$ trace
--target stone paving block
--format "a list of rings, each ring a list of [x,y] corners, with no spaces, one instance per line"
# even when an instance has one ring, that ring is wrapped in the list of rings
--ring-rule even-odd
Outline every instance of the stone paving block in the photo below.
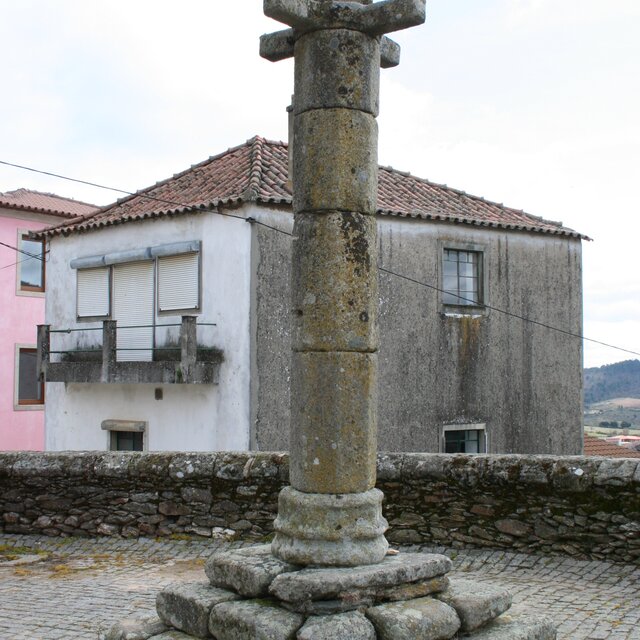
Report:
[[[209,620],[209,632],[218,640],[294,640],[297,632],[304,622],[304,616],[286,611],[272,602],[264,600],[246,600],[219,604],[212,608]]]
[[[200,638],[209,638],[208,625],[209,617],[212,607],[223,602],[240,599],[240,596],[233,592],[213,587],[207,581],[197,583],[173,583],[165,587],[158,595],[156,599],[156,609],[161,620],[169,626]]]
[[[430,597],[385,604],[370,608],[366,610],[366,615],[372,622],[377,632],[379,640],[448,640],[454,637],[460,626],[460,619],[453,608],[440,601]]]
[[[448,589],[433,596],[454,608],[461,620],[461,630],[466,631],[475,630],[494,619],[509,609],[513,599],[507,590],[493,585],[458,579],[451,579]]]
[[[356,640],[376,640],[376,632],[371,622],[361,612],[350,612],[334,615],[326,616],[310,617],[298,632],[296,638],[298,640],[337,640],[341,639]]]
[[[504,614],[482,629],[469,633],[464,633],[459,636],[469,640],[555,640],[557,636],[556,628],[550,620],[544,617],[521,614],[510,615]],[[589,639],[595,636],[589,635]]]
[[[156,615],[143,616],[128,618],[115,623],[105,632],[100,632],[98,636],[99,640],[147,640],[169,629]]]
[[[419,553],[388,556],[380,563],[356,567],[328,568],[313,568],[280,575],[273,581],[269,590],[271,594],[282,600],[293,603],[315,600],[339,599],[342,593],[387,587],[392,587],[429,579],[446,574],[452,567],[450,559],[443,555]]]
[[[271,544],[252,547],[213,555],[205,564],[205,572],[212,586],[231,589],[246,597],[255,597],[267,595],[269,586],[277,575],[297,570],[299,567],[280,560],[271,554]]]

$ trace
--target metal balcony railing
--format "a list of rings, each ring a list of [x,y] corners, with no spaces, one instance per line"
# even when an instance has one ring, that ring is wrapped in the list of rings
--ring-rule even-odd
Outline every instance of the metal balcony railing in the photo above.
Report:
[[[101,328],[87,328],[51,329],[50,325],[38,325],[37,362],[40,379],[47,382],[195,384],[218,384],[220,364],[223,360],[222,349],[198,347],[197,338],[197,317],[184,315],[180,324],[154,326],[154,330],[161,327],[180,326],[179,346],[168,345],[156,347],[117,348],[118,329],[131,329],[143,327],[118,326],[116,321],[104,320]],[[51,334],[70,334],[75,331],[89,331],[102,329],[102,345],[91,349],[71,348],[64,350],[51,350]],[[128,360],[123,357],[119,358],[118,354],[133,352],[148,352],[150,357],[142,360]],[[60,356],[58,361],[52,361],[51,355]]]

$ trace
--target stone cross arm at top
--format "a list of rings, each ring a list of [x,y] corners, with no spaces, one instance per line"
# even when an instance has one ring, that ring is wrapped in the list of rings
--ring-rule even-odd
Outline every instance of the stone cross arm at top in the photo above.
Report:
[[[422,24],[425,20],[426,0],[383,0],[379,2],[349,2],[334,0],[264,0],[264,12],[267,16],[291,26],[299,32],[322,29],[339,28],[352,29],[376,36]]]
[[[381,64],[383,68],[398,66],[400,59],[400,46],[382,34],[422,24],[425,19],[425,0],[385,0],[373,3],[369,0],[362,0],[354,2],[345,2],[334,0],[264,0],[264,12],[267,16],[289,25],[293,28],[261,36],[260,55],[264,58],[273,62],[285,59],[293,56],[296,37],[308,31],[336,28],[352,29],[366,33],[372,36],[382,36],[380,46]]]

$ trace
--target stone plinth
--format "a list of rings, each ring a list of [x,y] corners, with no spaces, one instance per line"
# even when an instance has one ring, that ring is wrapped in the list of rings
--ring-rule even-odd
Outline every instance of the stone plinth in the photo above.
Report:
[[[214,638],[218,640],[396,640],[468,638],[472,640],[553,640],[556,636],[554,626],[546,619],[533,617],[525,612],[505,613],[511,605],[511,596],[502,589],[447,577],[453,563],[446,556],[426,553],[404,553],[388,556],[380,563],[357,567],[297,567],[273,557],[269,544],[213,555],[207,563],[206,572],[212,583],[171,584],[157,596],[157,609],[160,619],[142,619],[137,625],[130,621],[114,625],[100,640],[185,640],[195,638]]]
[[[503,613],[511,607],[512,601],[511,595],[504,589],[490,585],[480,584],[467,580],[451,580],[447,589],[442,593],[438,593],[435,597],[455,609],[461,621],[461,631],[468,631],[476,630]]]
[[[274,579],[282,573],[299,570],[297,566],[287,563],[272,555],[270,545],[262,545],[214,555],[206,562],[205,572],[212,586],[236,591],[240,595],[253,598],[267,596],[269,587]]]

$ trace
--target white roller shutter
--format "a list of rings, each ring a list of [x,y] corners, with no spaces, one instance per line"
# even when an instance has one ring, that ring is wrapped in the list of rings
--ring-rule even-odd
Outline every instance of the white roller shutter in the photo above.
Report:
[[[77,315],[79,318],[88,317],[108,317],[110,312],[109,273],[109,267],[101,267],[103,268],[81,269],[77,271]]]
[[[200,290],[199,281],[199,253],[186,253],[184,254],[162,257],[158,257],[158,311],[189,310],[198,309],[200,305],[199,294]]]
[[[152,261],[146,261],[113,266],[113,281],[114,303],[113,317],[117,322],[117,361],[152,361],[154,310],[154,270]]]

